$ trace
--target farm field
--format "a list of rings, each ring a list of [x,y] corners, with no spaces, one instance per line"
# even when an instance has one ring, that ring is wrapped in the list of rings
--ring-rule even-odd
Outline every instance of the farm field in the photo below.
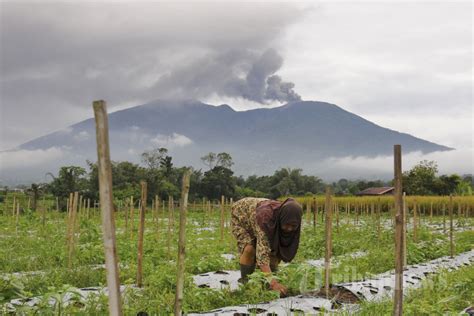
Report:
[[[106,292],[99,290],[106,286],[100,215],[96,207],[80,207],[72,232],[68,234],[68,214],[55,210],[55,199],[50,197],[40,203],[35,213],[27,209],[27,197],[18,193],[15,198],[22,206],[22,212],[12,206],[12,196],[0,206],[0,314],[66,314],[71,313],[106,314],[108,310]],[[128,315],[136,315],[141,312],[156,315],[172,314],[176,285],[179,212],[177,206],[171,207],[166,201],[157,207],[148,205],[144,233],[143,288],[136,287],[137,267],[138,207],[131,208],[125,201],[118,201],[115,214],[117,243],[124,313]],[[248,284],[232,290],[224,284],[220,289],[195,284],[192,277],[214,271],[238,270],[238,256],[235,242],[230,233],[230,205],[226,204],[222,213],[220,203],[202,204],[190,202],[187,216],[185,285],[183,309],[185,313],[200,313],[227,306],[243,305],[248,307],[277,299],[279,294],[267,290],[266,278],[260,273],[255,273]],[[332,248],[332,284],[363,280],[394,269],[393,197],[334,197]],[[406,204],[408,214],[407,265],[419,264],[450,255],[451,249],[450,238],[449,197],[407,197]],[[325,247],[324,196],[298,198],[305,211],[300,247],[294,262],[281,266],[277,276],[289,289],[290,297],[313,292],[321,287],[324,266],[314,262],[324,257]],[[453,271],[442,270],[428,278],[422,287],[408,291],[404,308],[408,314],[457,314],[474,303],[474,265],[465,265]],[[474,245],[473,216],[474,200],[470,197],[455,197],[453,201],[453,254],[458,255],[472,250]],[[390,314],[392,310],[391,299],[376,302],[357,301],[359,314]],[[67,241],[73,241],[73,248]]]

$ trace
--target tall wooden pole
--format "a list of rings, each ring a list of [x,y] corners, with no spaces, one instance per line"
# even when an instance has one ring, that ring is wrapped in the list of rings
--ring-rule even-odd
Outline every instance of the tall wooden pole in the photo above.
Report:
[[[186,216],[188,204],[188,195],[190,184],[190,177],[191,173],[190,170],[186,170],[183,175],[181,196],[180,205],[179,235],[178,245],[177,272],[177,279],[175,299],[174,308],[174,315],[181,316],[182,312],[182,308],[184,289],[185,256],[186,236]]]
[[[395,201],[395,213],[396,211],[395,220],[395,282],[394,305],[393,316],[401,316],[403,312],[403,270],[404,260],[403,256],[404,252],[404,240],[403,236],[404,232],[404,220],[402,189],[402,166],[401,145],[394,145],[394,177],[395,191],[394,195]]]
[[[140,217],[139,226],[138,239],[137,274],[137,286],[142,288],[143,284],[143,245],[145,225],[146,200],[147,196],[147,182],[141,180],[141,198]]]
[[[325,274],[324,283],[325,293],[327,298],[329,297],[330,285],[330,271],[331,267],[330,267],[332,251],[332,209],[331,192],[331,188],[327,186],[326,190],[325,205]]]
[[[100,203],[102,216],[103,236],[105,255],[106,276],[109,295],[109,315],[122,315],[120,291],[119,275],[117,261],[115,233],[115,228],[112,188],[112,175],[109,146],[108,127],[108,119],[105,101],[94,101],[93,105],[95,117],[98,158],[99,188],[100,198]]]

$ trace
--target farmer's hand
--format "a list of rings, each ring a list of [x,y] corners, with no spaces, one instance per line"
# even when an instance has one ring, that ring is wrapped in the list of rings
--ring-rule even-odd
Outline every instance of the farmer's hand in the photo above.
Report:
[[[287,288],[276,280],[274,278],[270,283],[270,288],[275,291],[277,291],[279,292],[281,297],[285,297],[287,294]]]

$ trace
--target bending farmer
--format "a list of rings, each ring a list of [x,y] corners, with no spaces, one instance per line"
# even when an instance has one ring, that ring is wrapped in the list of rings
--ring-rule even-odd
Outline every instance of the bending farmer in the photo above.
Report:
[[[247,282],[248,276],[254,272],[256,265],[265,273],[271,277],[272,272],[276,271],[280,261],[289,262],[294,258],[298,250],[301,228],[302,208],[296,201],[290,198],[282,202],[259,198],[244,198],[234,203],[231,213],[231,222],[232,232],[237,241],[240,254],[241,282]],[[279,283],[276,279],[272,278],[270,284],[272,290],[279,291],[281,295],[286,295],[287,291],[286,287]]]

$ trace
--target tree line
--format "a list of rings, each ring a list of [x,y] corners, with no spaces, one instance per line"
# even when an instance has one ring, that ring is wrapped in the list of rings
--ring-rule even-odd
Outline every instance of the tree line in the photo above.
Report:
[[[326,186],[331,186],[335,195],[355,195],[360,191],[370,187],[391,186],[391,181],[376,180],[372,181],[343,179],[330,183],[325,183],[318,176],[304,175],[302,169],[282,168],[275,171],[273,175],[258,176],[254,175],[246,177],[234,175],[232,169],[233,163],[231,155],[227,153],[214,153],[210,152],[201,158],[202,163],[206,166],[207,170],[191,168],[191,183],[189,197],[191,201],[205,198],[209,200],[219,200],[222,195],[235,200],[248,196],[273,198],[274,199],[284,196],[297,196],[319,194],[323,194]],[[174,167],[173,160],[166,148],[158,148],[141,153],[141,164],[124,161],[112,162],[112,174],[114,194],[114,199],[123,200],[132,196],[138,198],[140,194],[140,181],[145,180],[148,184],[148,198],[150,202],[157,194],[162,200],[167,200],[169,196],[173,196],[176,201],[179,197],[182,176],[186,167]],[[87,161],[87,169],[79,166],[64,166],[60,168],[57,175],[48,173],[52,180],[48,183],[38,184],[32,184],[28,191],[35,201],[43,194],[48,193],[60,198],[60,206],[63,210],[70,192],[79,191],[84,197],[93,200],[99,200],[98,175],[97,162]],[[447,195],[451,193],[461,195],[473,195],[473,176],[469,175],[462,177],[455,174],[437,176],[438,168],[435,161],[422,161],[411,169],[403,174],[403,181],[404,189],[408,195]]]

